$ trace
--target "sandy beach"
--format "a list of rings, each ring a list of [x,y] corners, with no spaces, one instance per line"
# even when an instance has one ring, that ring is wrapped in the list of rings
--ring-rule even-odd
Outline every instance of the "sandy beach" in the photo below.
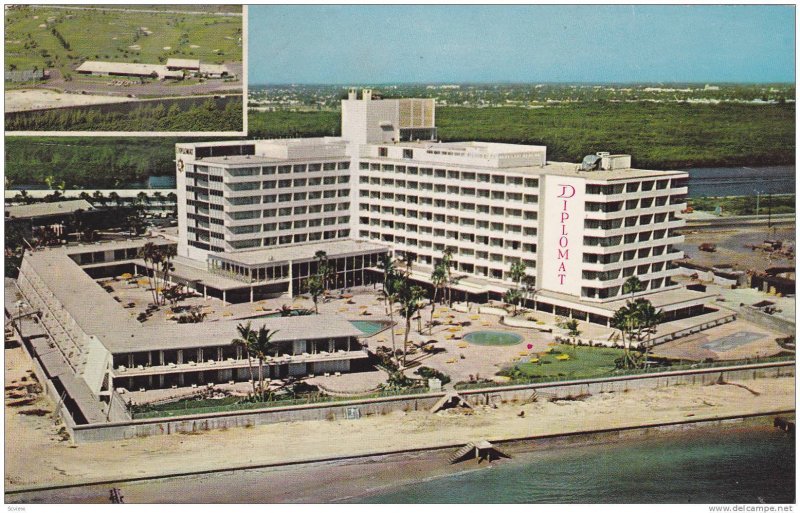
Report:
[[[704,386],[680,386],[640,392],[598,394],[579,401],[566,401],[505,404],[496,409],[479,408],[470,415],[455,413],[402,412],[353,420],[296,422],[186,434],[169,435],[75,446],[67,441],[60,441],[52,418],[18,415],[19,408],[6,407],[6,432],[15,434],[6,445],[5,485],[7,490],[49,485],[64,485],[160,476],[166,474],[305,461],[465,443],[472,441],[520,438],[594,429],[610,429],[656,423],[794,409],[794,377],[742,382],[747,388],[731,384]],[[18,348],[5,351],[7,360],[26,358]]]

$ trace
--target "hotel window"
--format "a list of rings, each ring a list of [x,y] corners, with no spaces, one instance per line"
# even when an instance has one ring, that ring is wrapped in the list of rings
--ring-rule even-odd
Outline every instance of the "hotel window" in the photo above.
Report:
[[[413,159],[413,149],[403,149],[403,158],[406,159]]]
[[[379,147],[378,149],[378,153],[380,157],[387,157],[388,155],[388,148],[384,147]]]

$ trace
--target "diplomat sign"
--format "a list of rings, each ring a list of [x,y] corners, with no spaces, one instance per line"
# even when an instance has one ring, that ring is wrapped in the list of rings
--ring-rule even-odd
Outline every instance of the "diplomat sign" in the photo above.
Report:
[[[558,241],[557,254],[557,258],[560,263],[558,269],[559,284],[563,286],[567,275],[567,263],[569,260],[569,234],[566,223],[570,218],[569,200],[574,198],[576,190],[574,186],[566,184],[558,184],[560,192],[557,197],[563,201],[563,205],[560,212],[560,223],[561,233]]]
[[[560,176],[547,176],[544,197],[544,210],[539,214],[543,216],[542,229],[542,270],[541,281],[543,288],[572,295],[580,295],[581,285],[581,271],[583,236],[585,181],[579,178]]]

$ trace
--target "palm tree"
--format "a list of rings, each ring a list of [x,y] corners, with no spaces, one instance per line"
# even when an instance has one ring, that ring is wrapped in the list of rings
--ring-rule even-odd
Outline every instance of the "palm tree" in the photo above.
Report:
[[[160,265],[162,284],[162,289],[166,287],[167,283],[169,282],[170,272],[174,270],[174,266],[171,262],[173,258],[177,256],[177,247],[171,245],[160,248],[161,261]],[[164,305],[165,301],[163,297],[163,289],[162,292],[160,302]]]
[[[383,272],[383,286],[384,300],[386,308],[386,313],[390,314],[390,306],[389,297],[386,290],[389,288],[389,284],[395,279],[395,264],[389,254],[384,254],[379,261],[379,267]]]
[[[623,339],[624,359],[624,367],[629,368],[636,365],[630,353],[631,339],[639,324],[638,313],[632,303],[629,303],[617,310],[611,320],[611,326],[620,330]],[[626,341],[626,334],[627,336],[627,344]]]
[[[246,325],[239,323],[237,327],[237,330],[239,334],[239,338],[234,338],[231,343],[235,346],[241,347],[244,349],[246,358],[247,358],[251,384],[253,388],[253,395],[255,396],[256,392],[256,388],[250,353],[250,349],[252,346],[252,341],[256,336],[255,332],[251,329],[251,324],[249,321]]]
[[[122,205],[122,200],[118,193],[116,191],[112,191],[109,195],[109,200],[114,201],[115,203],[118,207]]]
[[[101,206],[105,206],[107,201],[106,197],[104,195],[101,191],[97,190],[92,196],[93,199],[101,204]]]
[[[313,302],[315,307],[315,311],[318,315],[318,304],[319,296],[323,293],[325,289],[322,276],[318,273],[311,276],[306,280],[306,285],[312,297]]]
[[[513,304],[513,311],[512,315],[516,317],[518,306],[523,296],[521,290],[516,288],[510,288],[504,295],[504,301],[509,304]]]
[[[274,335],[277,334],[277,331],[271,331],[265,326],[261,326],[255,336],[251,338],[251,342],[250,349],[258,359],[259,363],[259,387],[262,400],[264,399],[263,361],[275,347],[275,344],[271,340]]]
[[[522,292],[525,299],[530,299],[534,301],[533,307],[536,311],[536,303],[535,298],[537,291],[535,284],[536,280],[535,276],[528,275],[526,274],[522,279]]]
[[[509,272],[509,276],[517,285],[517,287],[520,287],[522,281],[526,274],[526,264],[519,259],[511,264]]]
[[[392,348],[392,356],[396,358],[396,345],[394,325],[394,304],[398,299],[398,294],[402,284],[402,280],[393,273],[388,282],[384,283],[384,294],[385,300],[388,306],[388,313],[390,317]]]
[[[440,263],[435,266],[431,275],[431,283],[433,287],[433,293],[431,301],[431,307],[429,329],[429,334],[432,335],[433,321],[435,308],[438,292],[445,285],[447,278],[447,272],[444,266]]]
[[[641,281],[635,276],[630,276],[624,283],[622,289],[623,294],[631,293],[631,299],[633,299],[635,293],[642,291],[643,287]]]
[[[424,290],[420,287],[415,285],[411,285],[407,275],[401,280],[400,289],[398,295],[398,300],[400,304],[400,312],[405,320],[405,327],[403,357],[403,367],[405,367],[407,362],[408,342],[412,317],[422,308],[422,302],[425,296]]]
[[[156,290],[158,285],[158,268],[162,260],[162,254],[160,248],[152,242],[147,242],[139,251],[139,256],[144,260],[148,270],[152,270],[148,274],[148,280],[152,289],[154,304],[158,305],[159,303]]]
[[[640,326],[647,332],[647,340],[645,344],[645,369],[650,365],[648,359],[651,346],[650,342],[652,336],[656,331],[657,325],[664,321],[664,315],[663,311],[655,308],[650,301],[643,299],[636,302],[636,309],[638,314]]]
[[[441,263],[444,267],[446,271],[447,279],[447,285],[446,289],[447,301],[449,307],[452,307],[452,287],[453,283],[452,272],[453,260],[452,262],[453,251],[451,247],[447,247],[443,252]]]
[[[319,250],[314,254],[318,264],[317,270],[317,274],[320,278],[322,282],[322,286],[323,290],[328,289],[332,271],[329,266],[327,254],[324,250]]]

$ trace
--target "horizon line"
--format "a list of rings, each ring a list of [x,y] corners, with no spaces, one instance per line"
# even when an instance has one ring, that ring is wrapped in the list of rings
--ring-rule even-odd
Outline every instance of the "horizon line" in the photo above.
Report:
[[[795,86],[797,82],[779,81],[766,81],[762,82],[750,81],[711,81],[707,80],[695,81],[574,81],[511,81],[507,80],[489,81],[440,81],[387,82],[314,82],[252,83],[248,87],[279,86],[326,86],[351,87],[407,85],[537,85],[541,84],[550,85],[650,85],[654,84],[667,85],[774,85]],[[361,85],[355,86],[354,83]]]

